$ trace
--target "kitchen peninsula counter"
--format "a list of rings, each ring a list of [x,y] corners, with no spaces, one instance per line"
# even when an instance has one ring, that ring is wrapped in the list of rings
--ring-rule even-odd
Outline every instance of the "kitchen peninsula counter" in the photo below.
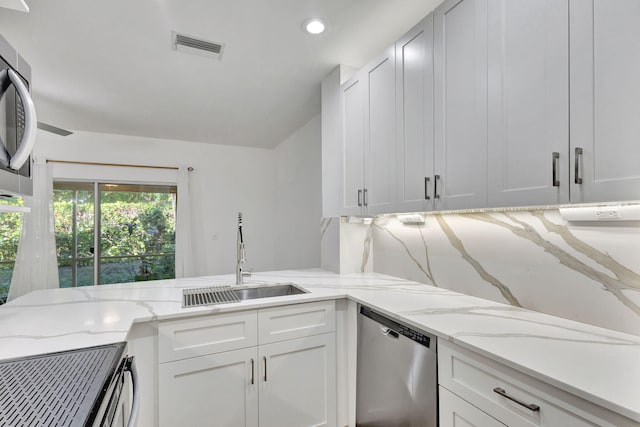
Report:
[[[640,337],[601,328],[385,275],[370,273],[338,275],[321,269],[256,273],[247,285],[294,283],[310,293],[244,301],[230,304],[182,309],[182,292],[183,288],[230,284],[235,279],[230,275],[214,276],[136,283],[38,291],[30,293],[0,307],[0,360],[69,349],[126,341],[134,323],[173,319],[281,305],[346,298],[366,305],[402,322],[473,351],[640,423]]]

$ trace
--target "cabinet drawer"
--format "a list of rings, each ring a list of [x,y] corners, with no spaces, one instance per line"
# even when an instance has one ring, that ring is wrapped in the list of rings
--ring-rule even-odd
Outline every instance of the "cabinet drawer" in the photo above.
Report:
[[[254,346],[257,345],[257,314],[256,310],[242,312],[216,315],[192,319],[164,322],[159,324],[158,329],[159,361],[161,363]]]
[[[456,427],[460,426],[479,427],[504,427],[505,425],[483,412],[479,409],[449,391],[446,388],[439,386],[439,427]]]
[[[335,301],[322,301],[318,302],[262,309],[258,311],[259,326],[258,335],[259,344],[264,344],[314,335],[335,331]]]
[[[633,425],[627,419],[586,401],[470,351],[442,340],[439,344],[438,353],[438,366],[439,384],[503,423],[512,426],[563,426],[580,427]],[[536,405],[538,409],[532,410],[516,402],[526,405]]]

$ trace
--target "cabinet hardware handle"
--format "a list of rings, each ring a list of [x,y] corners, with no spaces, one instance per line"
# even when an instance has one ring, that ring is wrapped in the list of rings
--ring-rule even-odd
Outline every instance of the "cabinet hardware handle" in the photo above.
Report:
[[[363,204],[365,207],[368,206],[368,189],[365,188],[363,191]]]
[[[267,379],[267,360],[266,356],[263,356],[264,366],[264,380],[266,383]]]
[[[434,197],[435,199],[439,199],[440,197],[439,193],[438,195],[437,184],[440,179],[440,175],[434,175]]]
[[[251,385],[255,384],[254,383],[255,376],[254,375],[255,372],[254,367],[254,360],[255,359],[251,358]]]
[[[362,190],[360,189],[358,189],[358,206],[362,206]]]
[[[425,200],[430,200],[431,198],[428,194],[428,185],[430,181],[430,179],[429,177],[425,177],[424,180],[424,196]]]
[[[575,184],[581,184],[583,183],[583,179],[580,175],[580,161],[582,160],[583,150],[582,148],[576,146],[575,151],[574,175],[575,174],[574,180]]]
[[[553,185],[554,187],[558,187],[560,186],[560,182],[557,178],[557,167],[560,156],[561,155],[557,152],[553,152],[552,155],[552,177]]]
[[[502,388],[500,387],[496,387],[492,390],[496,393],[516,403],[517,404],[526,408],[533,412],[536,412],[540,410],[539,406],[535,404],[528,404],[524,403],[513,397],[508,395],[506,391]]]

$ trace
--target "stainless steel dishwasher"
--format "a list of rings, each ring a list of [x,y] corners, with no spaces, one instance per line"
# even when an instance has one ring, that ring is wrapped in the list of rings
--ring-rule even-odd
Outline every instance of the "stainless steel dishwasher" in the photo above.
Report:
[[[438,422],[437,377],[437,338],[398,323],[362,305],[358,319],[356,425],[362,427],[436,427]]]

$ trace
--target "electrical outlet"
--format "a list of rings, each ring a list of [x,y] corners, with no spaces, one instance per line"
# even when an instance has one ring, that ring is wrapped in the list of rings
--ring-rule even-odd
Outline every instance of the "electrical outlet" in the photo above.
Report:
[[[602,220],[607,220],[620,219],[620,215],[618,207],[612,206],[614,207],[611,207],[601,208],[596,211],[596,215],[597,219]]]

